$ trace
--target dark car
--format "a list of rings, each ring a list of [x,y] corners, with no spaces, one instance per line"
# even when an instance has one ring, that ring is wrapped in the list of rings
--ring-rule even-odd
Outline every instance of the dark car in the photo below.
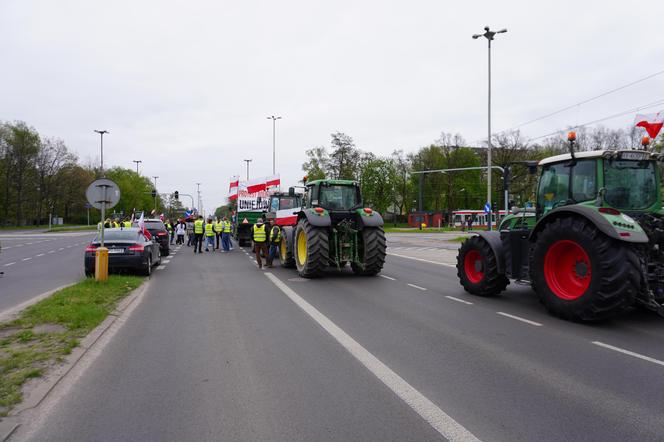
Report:
[[[162,256],[168,256],[170,252],[170,237],[165,225],[160,219],[145,219],[144,221],[146,230],[153,236],[153,240],[155,240],[159,243]],[[134,222],[133,226],[136,227],[137,226],[137,222]]]
[[[136,270],[148,277],[151,273],[152,267],[161,263],[161,257],[159,244],[152,240],[147,239],[138,228],[111,228],[104,230],[104,246],[108,248],[109,262],[109,271]],[[95,273],[95,253],[100,244],[99,233],[96,238],[86,247],[85,252],[84,264],[86,277]]]

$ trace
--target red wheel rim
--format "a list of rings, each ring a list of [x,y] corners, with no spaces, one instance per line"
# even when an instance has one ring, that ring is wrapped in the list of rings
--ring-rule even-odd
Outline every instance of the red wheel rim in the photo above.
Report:
[[[478,283],[483,279],[484,275],[484,268],[482,255],[476,250],[471,250],[466,253],[464,260],[464,268],[466,276],[470,282],[474,283]]]
[[[577,242],[570,240],[559,240],[550,247],[545,256],[544,263],[544,275],[548,286],[553,293],[558,297],[564,300],[575,300],[581,297],[585,293],[589,286],[592,278],[591,265],[587,252]]]

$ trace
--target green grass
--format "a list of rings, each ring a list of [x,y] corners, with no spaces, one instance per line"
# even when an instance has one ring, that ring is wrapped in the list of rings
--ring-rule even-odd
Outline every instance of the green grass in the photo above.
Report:
[[[51,231],[48,229],[48,225],[40,225],[18,226],[1,226],[0,231],[11,231],[34,230],[41,230],[57,232],[68,231],[91,230],[96,230],[96,224],[88,226],[87,225],[69,224],[64,224],[62,225],[52,225]]]
[[[88,278],[74,285],[58,291],[48,298],[22,311],[17,319],[0,324],[0,332],[3,337],[0,341],[0,415],[6,416],[16,404],[22,400],[21,388],[27,380],[41,376],[79,345],[79,341],[102,322],[115,308],[120,300],[144,281],[143,277],[111,275],[107,283],[97,283],[93,278]]]
[[[399,227],[395,228],[385,223],[384,230],[386,232],[414,233],[446,233],[460,231],[460,229],[456,228],[444,227],[440,228],[434,227],[429,227],[421,229],[409,227]]]
[[[463,243],[469,237],[465,236],[459,236],[452,239],[447,240],[447,241],[452,242]]]
[[[82,231],[93,231],[97,230],[97,226],[96,225],[86,226],[88,225],[84,225],[82,226],[55,226],[51,228],[52,229],[47,231],[50,232],[61,232]]]

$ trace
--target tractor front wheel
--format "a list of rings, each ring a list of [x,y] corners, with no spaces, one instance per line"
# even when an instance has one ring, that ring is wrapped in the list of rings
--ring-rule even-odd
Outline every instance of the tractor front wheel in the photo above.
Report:
[[[556,219],[545,227],[538,236],[531,255],[530,267],[531,279],[533,288],[548,311],[554,315],[568,320],[583,321],[601,320],[613,316],[633,304],[641,285],[640,259],[629,244],[612,239],[603,234],[591,223],[585,219],[569,217]]]
[[[295,263],[300,276],[307,278],[313,278],[321,275],[329,263],[329,244],[328,231],[324,228],[312,226],[305,217],[299,221],[295,231],[294,244]]]
[[[472,236],[465,241],[460,248],[457,258],[457,274],[461,284],[466,291],[472,294],[482,296],[494,296],[505,290],[509,282],[508,278],[504,275],[498,272],[497,258],[487,241],[479,236]]]

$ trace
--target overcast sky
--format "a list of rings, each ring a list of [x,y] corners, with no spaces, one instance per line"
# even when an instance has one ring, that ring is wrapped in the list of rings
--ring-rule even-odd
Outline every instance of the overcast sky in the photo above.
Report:
[[[277,122],[277,169],[285,187],[300,179],[305,149],[320,145],[329,146],[330,132],[342,131],[352,136],[359,148],[385,156],[397,148],[412,152],[436,139],[442,131],[460,133],[474,146],[486,138],[487,40],[472,40],[471,34],[483,32],[483,26],[509,29],[493,43],[493,127],[500,131],[664,69],[664,47],[661,36],[664,2],[549,1],[296,1],[133,1],[0,0],[0,121],[24,120],[44,135],[62,138],[83,162],[99,159],[99,137],[93,129],[110,130],[105,140],[105,165],[135,167],[131,160],[142,160],[141,172],[147,176],[158,175],[159,192],[195,193],[199,181],[207,211],[225,202],[230,175],[245,175],[245,158],[251,158],[251,176],[268,175],[272,169],[272,124],[266,117],[273,114],[284,118]],[[664,99],[664,74],[629,88],[521,129],[527,136],[534,137]],[[633,114],[605,121],[608,127],[625,127],[634,120]]]

